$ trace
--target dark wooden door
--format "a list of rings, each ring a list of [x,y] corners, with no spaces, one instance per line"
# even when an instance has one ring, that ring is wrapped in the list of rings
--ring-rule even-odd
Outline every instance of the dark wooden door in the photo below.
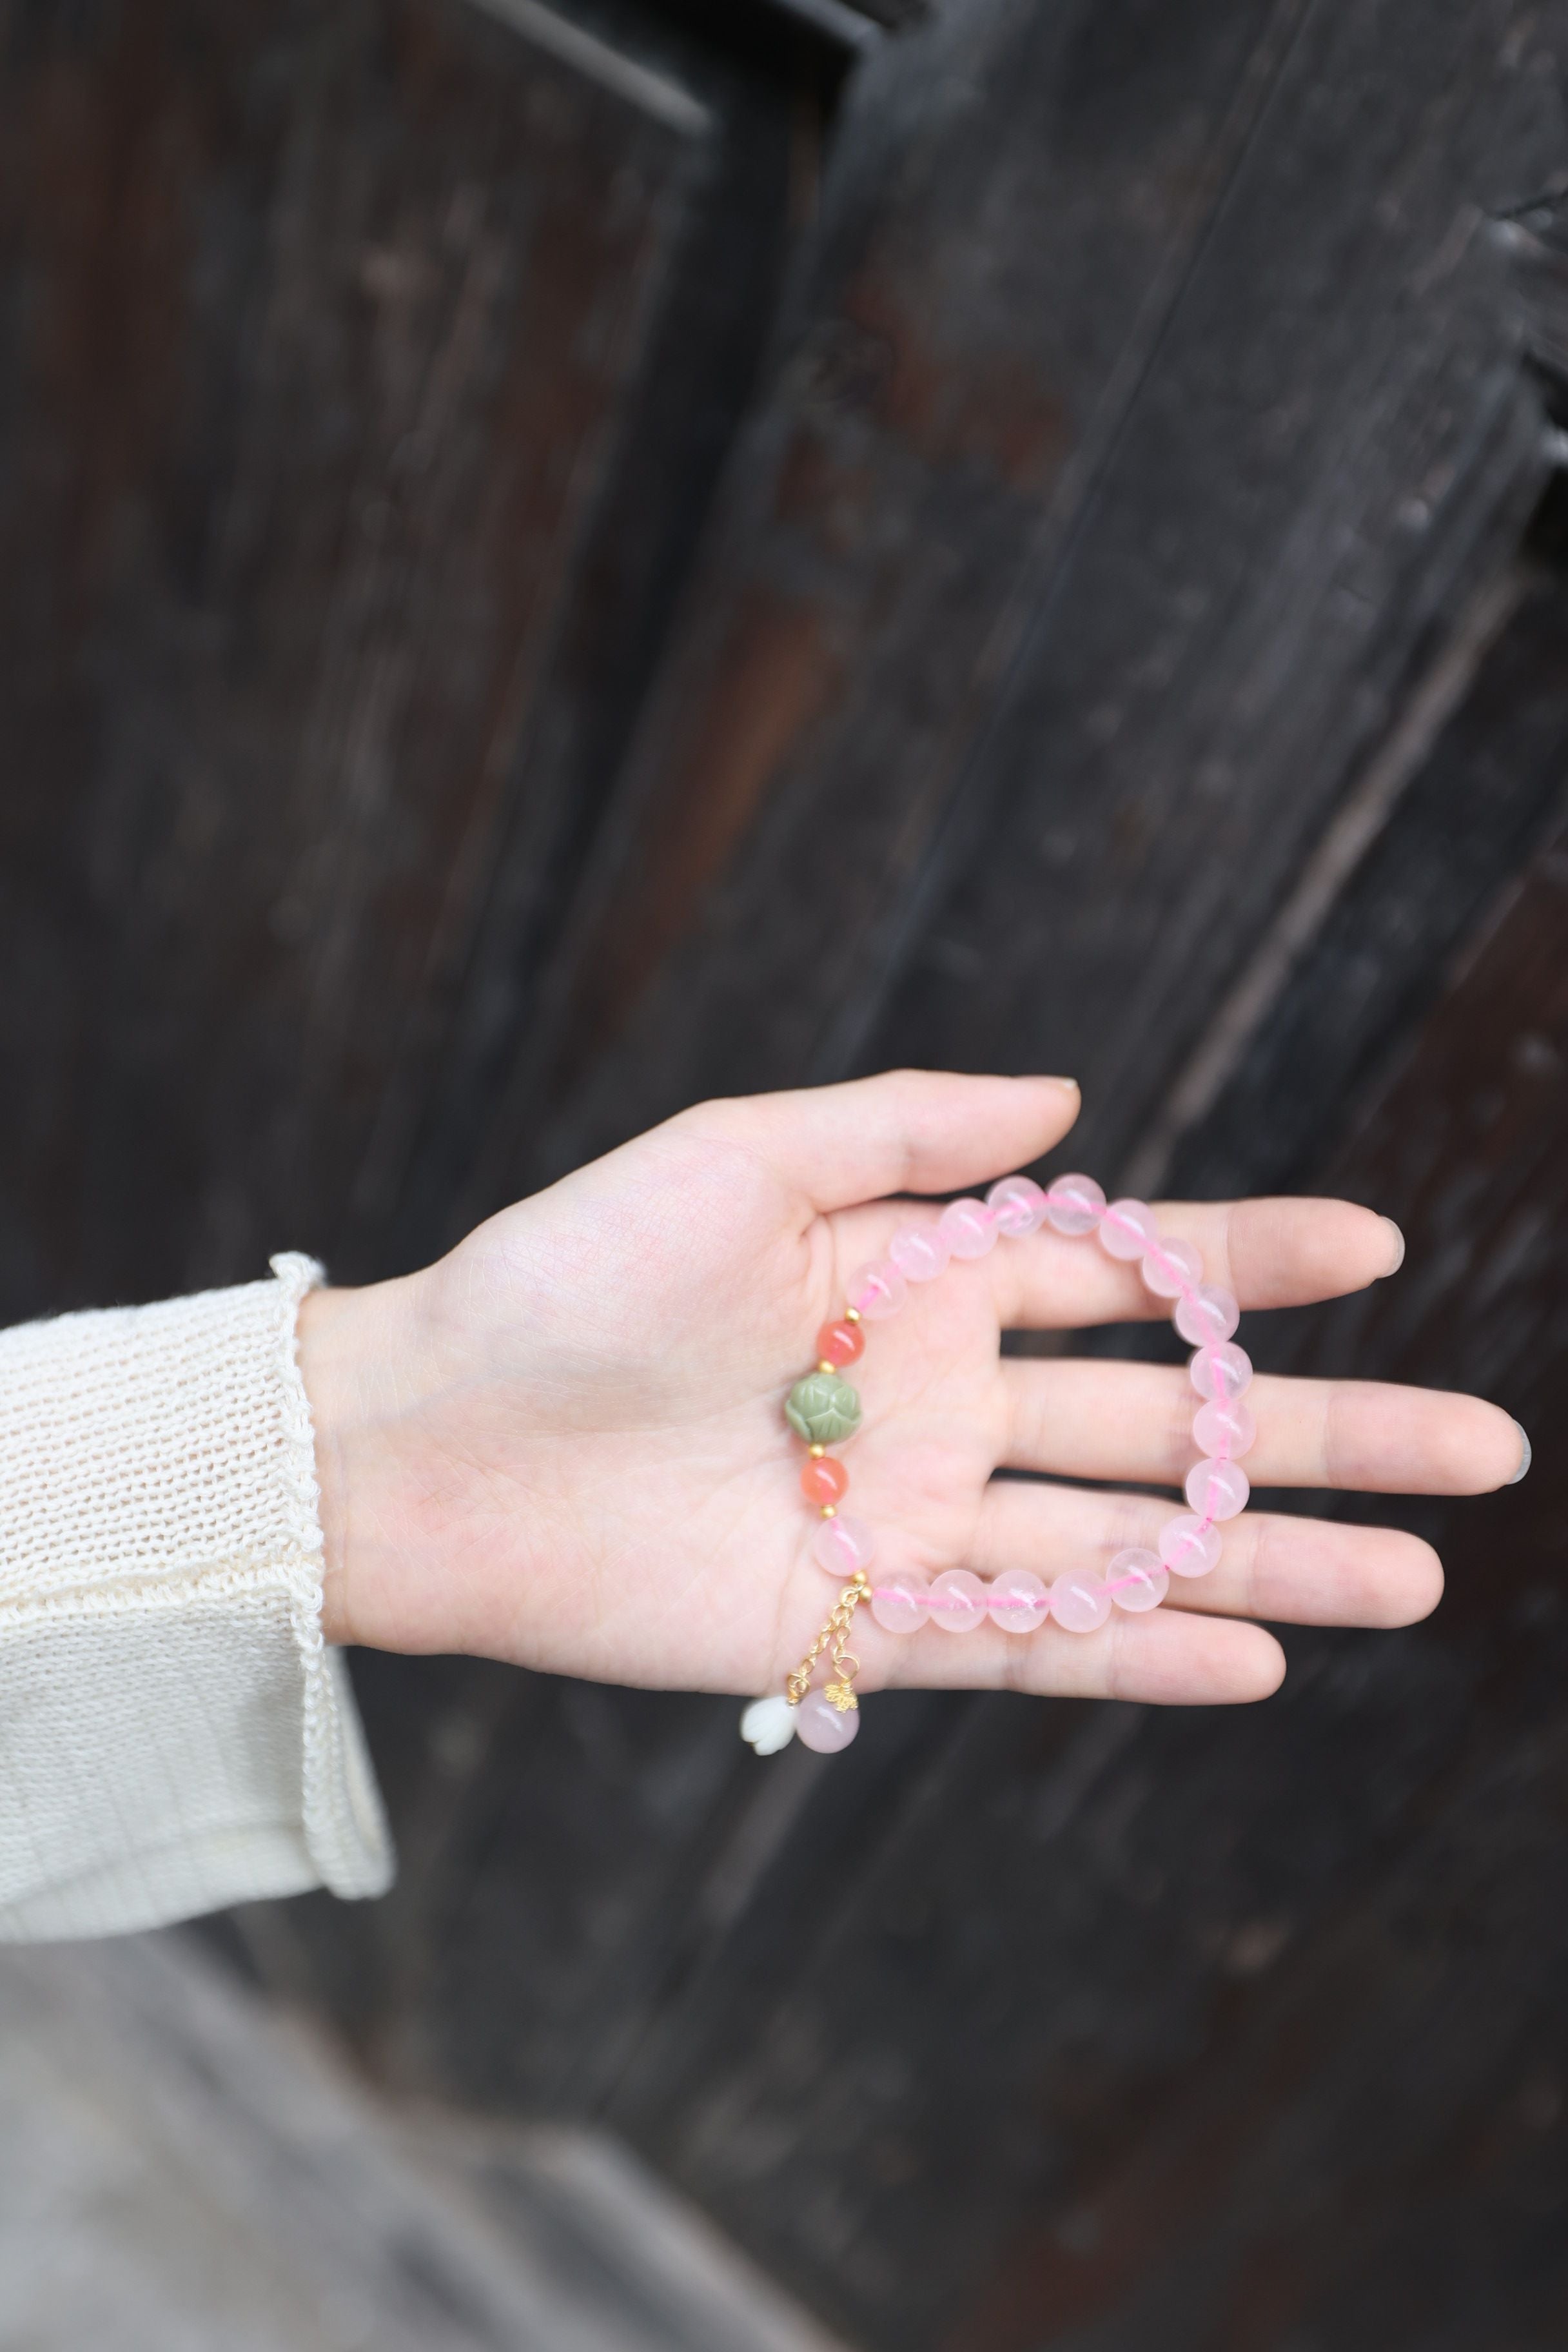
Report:
[[[1261,1360],[1481,1387],[1535,1432],[1536,1468],[1500,1501],[1394,1512],[1441,1543],[1452,1589],[1433,1623],[1403,1634],[1293,1634],[1281,1696],[1234,1717],[912,1696],[881,1701],[850,1758],[754,1765],[724,1704],[588,1689],[452,1662],[355,1662],[405,1862],[395,1895],[367,1913],[312,1900],[235,1922],[231,1942],[273,1981],[323,2004],[388,2078],[490,2105],[598,2116],[628,2135],[854,2339],[892,2352],[1256,2352],[1555,2346],[1568,2328],[1565,1475],[1551,1435],[1568,1402],[1568,167],[1565,13],[1513,0],[946,0],[921,8],[298,0],[143,0],[104,13],[34,3],[6,18],[0,170],[3,1011],[16,1108],[0,1150],[0,1264],[10,1313],[252,1273],[268,1246],[318,1246],[346,1277],[416,1262],[489,1206],[702,1093],[826,1077],[897,1061],[1073,1072],[1088,1101],[1073,1159],[1141,1189],[1345,1188],[1406,1226],[1407,1268],[1375,1297],[1261,1333]]]

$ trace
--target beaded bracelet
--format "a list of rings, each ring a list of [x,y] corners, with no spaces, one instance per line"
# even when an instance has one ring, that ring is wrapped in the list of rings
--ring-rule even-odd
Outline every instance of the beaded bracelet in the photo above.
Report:
[[[1251,1488],[1238,1460],[1256,1441],[1256,1420],[1240,1399],[1253,1379],[1250,1360],[1231,1339],[1239,1321],[1239,1304],[1228,1290],[1203,1281],[1200,1255],[1189,1242],[1162,1237],[1148,1204],[1128,1198],[1110,1203],[1093,1179],[1070,1174],[1044,1190],[1026,1177],[1009,1176],[992,1187],[985,1199],[952,1202],[935,1223],[896,1233],[885,1259],[863,1266],[849,1281],[845,1314],[818,1331],[816,1369],[795,1383],[784,1410],[790,1427],[810,1448],[799,1482],[821,1519],[811,1548],[817,1563],[843,1583],[837,1602],[784,1691],[752,1701],[742,1717],[742,1735],[761,1755],[777,1752],[795,1736],[820,1753],[847,1747],[858,1730],[858,1661],[848,1645],[856,1611],[864,1602],[885,1631],[908,1634],[929,1622],[953,1634],[973,1632],[989,1618],[1004,1632],[1022,1635],[1050,1621],[1066,1633],[1087,1633],[1107,1623],[1114,1606],[1135,1613],[1155,1609],[1166,1596],[1171,1575],[1192,1579],[1211,1571],[1221,1555],[1218,1525],[1243,1511]],[[861,1421],[861,1401],[842,1372],[865,1352],[865,1323],[890,1318],[905,1305],[909,1285],[935,1280],[953,1259],[978,1259],[1003,1235],[1025,1237],[1047,1223],[1064,1236],[1097,1233],[1101,1246],[1117,1260],[1137,1260],[1150,1292],[1173,1301],[1174,1328],[1194,1348],[1188,1372],[1202,1402],[1192,1424],[1200,1456],[1184,1481],[1189,1510],[1172,1517],[1160,1530],[1157,1549],[1125,1548],[1111,1558],[1104,1575],[1069,1570],[1048,1587],[1027,1570],[1007,1570],[987,1583],[966,1570],[947,1570],[930,1582],[908,1573],[870,1580],[875,1536],[864,1522],[839,1511],[848,1475],[828,1448],[852,1438]],[[833,1678],[814,1689],[814,1670],[826,1652]]]

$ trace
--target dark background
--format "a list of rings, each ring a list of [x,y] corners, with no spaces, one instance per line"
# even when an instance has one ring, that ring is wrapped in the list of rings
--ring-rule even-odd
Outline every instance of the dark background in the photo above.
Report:
[[[258,1908],[218,1931],[264,1983],[318,2010],[388,2084],[512,2113],[592,2117],[627,2136],[782,2277],[876,2352],[1542,2352],[1568,2341],[1568,141],[1564,10],[1509,0],[7,0],[0,13],[0,1302],[6,1318],[257,1276],[273,1247],[312,1248],[345,1280],[418,1264],[484,1211],[697,1097],[917,1063],[1078,1075],[1088,1108],[1069,1158],[1135,1190],[1342,1189],[1405,1225],[1406,1268],[1364,1300],[1247,1330],[1259,1361],[1477,1387],[1532,1430],[1531,1477],[1485,1504],[1390,1507],[1443,1547],[1451,1589],[1431,1624],[1399,1634],[1290,1633],[1285,1691],[1235,1715],[915,1696],[879,1702],[846,1759],[745,1755],[728,1703],[602,1690],[455,1662],[355,1661],[405,1861],[385,1904]]]

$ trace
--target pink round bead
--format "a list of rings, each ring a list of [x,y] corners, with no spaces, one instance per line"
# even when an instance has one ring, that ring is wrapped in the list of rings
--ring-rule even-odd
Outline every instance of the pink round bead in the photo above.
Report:
[[[1194,1465],[1185,1478],[1184,1492],[1191,1508],[1201,1517],[1223,1522],[1236,1517],[1244,1509],[1251,1489],[1247,1475],[1236,1463],[1205,1459]]]
[[[1238,1303],[1232,1293],[1217,1285],[1203,1284],[1181,1297],[1173,1318],[1178,1333],[1193,1346],[1212,1346],[1229,1339],[1239,1325],[1240,1314]]]
[[[885,1261],[862,1265],[850,1278],[847,1287],[847,1301],[867,1321],[886,1319],[896,1314],[907,1300],[908,1287],[904,1274],[896,1264]]]
[[[867,1567],[874,1555],[875,1538],[871,1528],[854,1516],[838,1513],[833,1518],[821,1520],[812,1538],[812,1552],[818,1564],[839,1580],[846,1580],[858,1570]]]
[[[1163,1601],[1169,1589],[1169,1574],[1158,1553],[1142,1548],[1127,1549],[1114,1555],[1108,1565],[1105,1581],[1116,1607],[1137,1614],[1153,1609]]]
[[[1253,1375],[1251,1360],[1244,1350],[1229,1341],[1200,1348],[1189,1361],[1189,1378],[1197,1394],[1212,1401],[1231,1402],[1241,1395],[1250,1384]]]
[[[1089,1633],[1104,1625],[1111,1613],[1112,1601],[1102,1580],[1087,1571],[1070,1571],[1057,1580],[1050,1589],[1051,1612],[1058,1623],[1070,1633]]]
[[[1128,1197],[1110,1202],[1100,1220],[1099,1236],[1102,1247],[1114,1258],[1127,1260],[1141,1258],[1157,1236],[1157,1224],[1152,1212],[1147,1204]]]
[[[1143,1255],[1142,1273],[1145,1285],[1154,1296],[1174,1299],[1185,1287],[1191,1287],[1202,1280],[1202,1258],[1194,1246],[1183,1239],[1158,1236]]]
[[[1160,1558],[1172,1574],[1186,1578],[1195,1578],[1210,1572],[1219,1560],[1223,1542],[1215,1528],[1205,1525],[1195,1514],[1186,1513],[1175,1515],[1163,1525],[1158,1538]]]
[[[936,1223],[900,1230],[889,1244],[889,1257],[910,1283],[921,1283],[936,1279],[947,1267],[952,1252]]]
[[[859,1727],[859,1709],[838,1710],[819,1688],[808,1692],[795,1710],[797,1736],[805,1748],[826,1755],[840,1752],[856,1738]]]
[[[929,1621],[928,1588],[923,1580],[910,1574],[895,1574],[888,1577],[874,1589],[869,1609],[874,1621],[889,1633],[903,1634],[917,1631]]]
[[[982,1202],[970,1197],[950,1203],[939,1219],[939,1229],[955,1258],[974,1260],[988,1253],[995,1244],[1000,1228]]]
[[[1011,1175],[989,1188],[985,1202],[1001,1232],[1015,1238],[1033,1233],[1046,1221],[1047,1199],[1045,1192],[1031,1178]]]
[[[1204,1454],[1236,1459],[1247,1454],[1257,1440],[1257,1419],[1248,1408],[1237,1402],[1211,1402],[1198,1408],[1193,1422],[1193,1438]]]
[[[1032,1633],[1050,1612],[1050,1592],[1039,1578],[1029,1571],[1019,1570],[1005,1571],[994,1580],[989,1589],[989,1606],[994,1622],[1005,1633],[1019,1634]]]
[[[928,1595],[931,1622],[948,1633],[965,1633],[973,1631],[985,1622],[987,1612],[987,1588],[968,1570],[952,1570],[935,1578]]]
[[[1054,1181],[1047,1193],[1046,1217],[1054,1230],[1067,1235],[1079,1235],[1091,1231],[1098,1223],[1105,1207],[1105,1193],[1093,1179],[1080,1175],[1066,1175]]]

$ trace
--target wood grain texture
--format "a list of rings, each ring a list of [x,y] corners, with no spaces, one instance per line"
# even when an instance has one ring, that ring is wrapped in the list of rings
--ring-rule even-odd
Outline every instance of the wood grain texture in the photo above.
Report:
[[[1568,2267],[1559,2225],[1568,2134],[1558,1980],[1564,1937],[1559,1863],[1568,1811],[1563,1694],[1568,1661],[1568,1484],[1552,1435],[1568,1404],[1568,837],[1562,827],[1489,914],[1453,987],[1318,1176],[1399,1216],[1409,1242],[1398,1280],[1275,1339],[1268,1361],[1324,1372],[1353,1362],[1396,1378],[1477,1386],[1514,1411],[1541,1441],[1527,1481],[1485,1506],[1392,1507],[1442,1544],[1450,1590],[1433,1625],[1394,1642],[1310,1643],[1307,1706],[1316,1712],[1337,1682],[1415,1735],[1399,1769],[1382,1759],[1362,1781],[1370,1816],[1347,1843],[1331,1903],[1316,1911],[1289,1897],[1271,1914],[1254,1993],[1213,2018],[1189,2064],[1150,2093],[1135,2133],[1089,2160],[1003,2266],[981,2308],[947,2339],[966,2352],[1172,2346],[1426,2343],[1458,2351],[1553,2342],[1568,2313]],[[1325,1852],[1325,1771],[1339,1750],[1323,1720],[1281,1842]]]
[[[635,747],[621,818],[591,877],[556,1023],[527,1079],[563,1097],[549,1134],[503,1127],[486,1181],[493,1190],[566,1162],[700,1090],[783,1082],[816,1067],[830,1024],[883,985],[897,929],[974,740],[1161,332],[1215,197],[1242,150],[1295,17],[1289,3],[1152,12],[1142,3],[1042,12],[1014,0],[963,0],[864,62],[845,104],[809,274],[782,331],[772,389],[735,467],[686,627]]]
[[[647,758],[645,790],[666,858],[690,838],[693,922],[664,888],[648,934],[617,898],[615,952],[585,958],[601,1012],[568,1035],[586,1041],[629,1019],[627,1048],[592,1065],[550,1152],[554,1165],[701,1086],[742,1087],[906,1059],[1075,1069],[1100,1107],[1088,1145],[1102,1159],[1124,1146],[1398,692],[1414,650],[1507,507],[1515,535],[1546,470],[1516,369],[1514,297],[1484,220],[1549,171],[1562,131],[1555,89],[1527,31],[1505,8],[1423,13],[1419,37],[1390,9],[1306,20],[1185,11],[1155,39],[1136,12],[1096,12],[1093,27],[999,11],[964,24],[974,110],[913,118],[885,186],[846,168],[808,324],[768,406],[709,590],[707,638],[693,631]],[[758,668],[793,609],[766,689],[783,692],[796,738],[783,753],[721,725],[730,659]],[[614,971],[654,966],[672,957],[644,1006],[616,1013]],[[889,72],[915,69],[920,37],[889,51]],[[1243,867],[1243,905],[1209,894]]]
[[[644,421],[637,387],[658,338],[706,162],[699,104],[682,127],[455,0],[273,14],[161,0],[120,17],[29,16],[1,79],[0,274],[8,425],[0,505],[0,720],[19,782],[5,804],[5,953],[19,1097],[5,1141],[1,1255],[6,1310],[156,1291],[251,1270],[280,1235],[349,1256],[401,1157],[408,1093],[426,1093],[504,835],[521,824],[542,884],[568,862],[594,783],[582,740],[668,589],[669,546],[616,596],[593,577],[596,523]],[[597,662],[585,684],[573,648],[598,630]],[[673,454],[653,420],[649,458]]]

